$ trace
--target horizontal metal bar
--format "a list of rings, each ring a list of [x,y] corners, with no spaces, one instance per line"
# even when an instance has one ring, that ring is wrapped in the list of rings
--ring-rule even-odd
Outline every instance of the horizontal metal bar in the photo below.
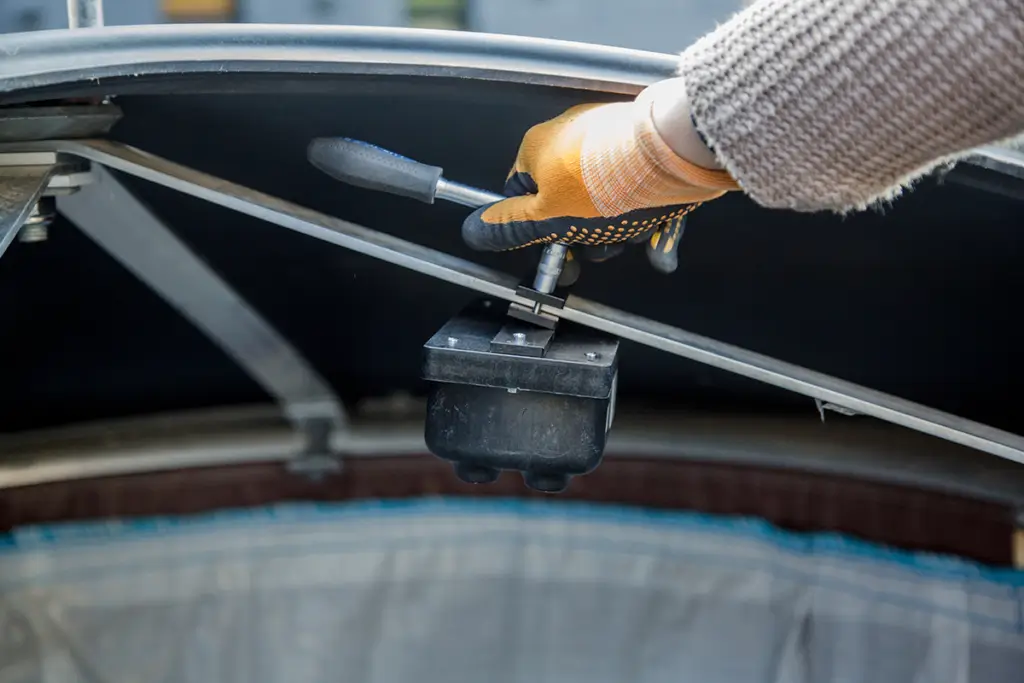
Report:
[[[1024,149],[1020,149],[1006,146],[994,146],[988,146],[980,147],[975,150],[976,155],[986,158],[990,160],[1008,165],[1020,170],[1024,171]]]
[[[4,254],[32,212],[48,184],[55,167],[53,163],[33,166],[0,166],[0,257]]]
[[[198,257],[103,167],[94,167],[93,183],[57,200],[58,210],[111,256],[152,289],[214,342],[276,400],[285,415],[300,429],[311,419],[326,419],[335,428],[343,427],[345,420],[342,404],[328,384],[287,340],[239,294]]]
[[[837,420],[821,425],[816,419],[707,415],[689,413],[630,413],[627,406],[609,437],[606,455],[613,458],[702,462],[793,470],[854,478],[935,491],[1019,507],[1024,506],[1024,470],[1002,460],[978,456],[974,451],[878,422]],[[283,424],[272,406],[248,406],[236,409],[219,409],[127,419],[0,436],[0,489],[62,481],[204,467],[231,466],[290,461],[303,444],[300,436]],[[373,420],[353,419],[349,429],[332,434],[332,450],[346,459],[426,455],[421,410]]]
[[[570,295],[560,313],[560,317],[677,355],[787,389],[855,411],[1024,464],[1024,438],[782,361]],[[205,174],[113,141],[57,141],[11,145],[12,151],[34,151],[52,149],[82,157],[263,220],[342,246],[355,251],[505,300],[527,303],[515,294],[515,280],[509,276],[427,248],[289,203],[280,199]]]
[[[58,160],[56,152],[49,151],[47,152],[8,153],[0,154],[0,168],[24,166],[53,166],[57,164]]]
[[[971,163],[1000,173],[1018,178],[1024,179],[1024,150],[1006,146],[992,146],[981,147],[974,150],[972,155],[966,160]]]
[[[122,113],[118,107],[110,104],[93,105],[89,104],[75,104],[77,105],[16,107],[0,109],[0,141],[6,142],[15,141],[98,137],[104,135],[120,120]]]
[[[570,296],[559,317],[683,357],[836,405],[858,414],[866,415],[1024,464],[1024,438],[1013,434],[789,363],[631,314],[597,303]]]
[[[103,82],[108,94],[117,94],[117,87],[107,83],[120,77],[135,80],[164,75],[178,80],[191,74],[214,74],[221,76],[244,73],[294,74],[303,76],[335,74],[418,75],[445,78],[472,78],[633,94],[646,85],[674,75],[679,59],[674,55],[564,41],[482,33],[377,27],[228,24],[208,25],[189,24],[94,28],[88,31],[44,31],[0,36],[3,67],[0,77],[0,99],[19,99],[18,91]]]

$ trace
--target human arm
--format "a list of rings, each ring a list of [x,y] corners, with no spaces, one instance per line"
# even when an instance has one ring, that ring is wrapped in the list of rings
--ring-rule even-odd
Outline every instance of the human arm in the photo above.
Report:
[[[654,106],[655,124],[670,143],[675,132],[699,129],[721,163],[753,199],[764,206],[809,211],[826,209],[846,212],[894,197],[917,177],[980,146],[1024,133],[1024,0],[760,0],[687,49],[680,58],[679,78],[654,86],[661,89]]]
[[[896,195],[915,178],[979,145],[1011,137],[1024,130],[1024,0],[760,0],[693,45],[680,57],[680,77],[652,85],[633,102],[594,106],[584,117],[563,116],[529,131],[507,189],[525,196],[474,212],[463,227],[468,242],[477,248],[504,249],[545,241],[577,241],[581,231],[569,232],[574,218],[605,219],[608,226],[620,225],[624,213],[670,206],[669,217],[739,187],[762,205],[775,208],[850,211]]]

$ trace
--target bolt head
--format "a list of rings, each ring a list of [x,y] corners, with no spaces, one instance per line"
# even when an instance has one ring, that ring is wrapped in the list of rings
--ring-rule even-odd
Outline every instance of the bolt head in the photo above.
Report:
[[[595,361],[600,358],[600,354],[595,352],[585,352],[585,358],[589,361]]]
[[[34,243],[46,241],[48,238],[48,230],[46,225],[26,225],[23,226],[18,235],[19,241],[25,243]]]
[[[513,337],[514,343],[518,345],[522,345],[526,343],[526,337],[525,333],[519,332],[514,332]]]
[[[455,337],[448,337],[447,340],[447,345],[449,348],[453,348],[457,346],[459,341],[459,339]]]

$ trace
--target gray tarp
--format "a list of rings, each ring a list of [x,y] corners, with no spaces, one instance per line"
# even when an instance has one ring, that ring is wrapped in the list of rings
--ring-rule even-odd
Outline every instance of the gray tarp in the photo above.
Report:
[[[435,501],[282,507],[201,517],[37,528],[18,531],[0,553],[0,681],[173,681],[258,683],[263,681],[558,682],[650,681],[716,683],[832,681],[1011,683],[1024,680],[1024,573],[989,571],[965,562],[886,550],[833,536],[787,534],[760,522],[565,503]]]

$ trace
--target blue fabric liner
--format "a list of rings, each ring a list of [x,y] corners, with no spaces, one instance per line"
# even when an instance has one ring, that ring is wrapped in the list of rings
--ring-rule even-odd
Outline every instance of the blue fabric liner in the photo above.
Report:
[[[862,560],[911,570],[926,578],[956,581],[985,582],[1009,588],[1024,588],[1024,571],[993,568],[959,558],[894,549],[833,533],[797,533],[785,531],[759,519],[565,501],[537,501],[514,499],[490,499],[429,498],[425,499],[368,501],[337,503],[291,503],[257,508],[235,509],[198,515],[71,523],[25,527],[0,536],[0,554],[36,549],[100,544],[152,537],[257,527],[279,523],[326,523],[371,518],[398,517],[440,513],[473,517],[485,515],[514,516],[539,519],[609,523],[620,525],[658,526],[764,541],[789,554]]]

